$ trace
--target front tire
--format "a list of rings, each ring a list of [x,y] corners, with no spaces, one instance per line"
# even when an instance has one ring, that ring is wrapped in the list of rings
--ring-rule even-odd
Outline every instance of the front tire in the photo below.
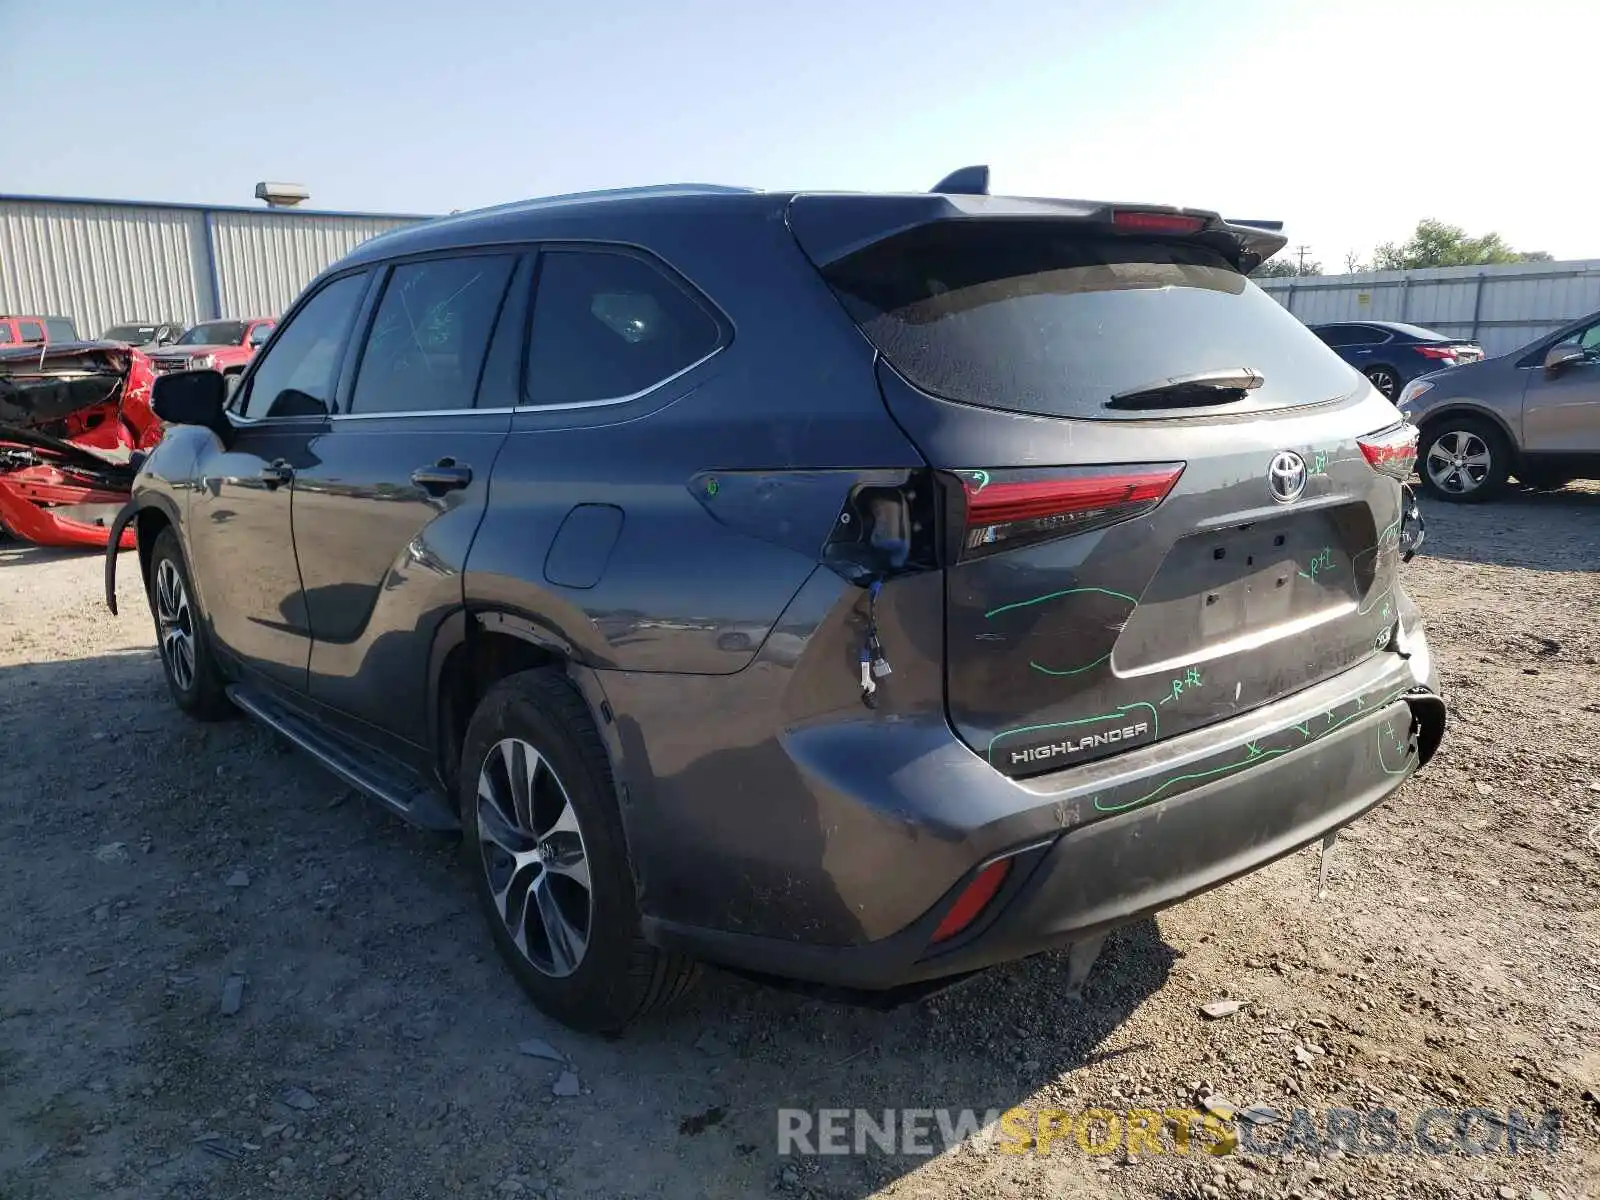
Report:
[[[236,711],[226,695],[226,686],[210,644],[207,627],[196,605],[195,589],[175,531],[168,526],[157,536],[151,554],[147,596],[155,623],[159,650],[168,687],[176,706],[187,715],[206,722],[224,719]]]
[[[1509,477],[1511,453],[1507,439],[1498,427],[1484,418],[1463,415],[1445,417],[1425,425],[1420,440],[1418,471],[1423,490],[1434,498],[1454,503],[1477,503],[1493,499],[1503,491]]]
[[[694,961],[659,950],[642,939],[634,882],[608,759],[585,703],[561,670],[548,668],[514,674],[492,687],[474,712],[464,741],[459,794],[466,859],[496,947],[536,1007],[567,1026],[586,1032],[613,1033],[685,992],[699,973]]]

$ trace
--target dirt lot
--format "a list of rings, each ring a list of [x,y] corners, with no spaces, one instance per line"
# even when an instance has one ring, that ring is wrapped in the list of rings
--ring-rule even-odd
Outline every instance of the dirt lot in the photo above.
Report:
[[[1441,661],[1453,722],[1436,763],[1341,841],[1328,899],[1316,903],[1313,849],[1113,937],[1080,1004],[1067,998],[1060,956],[992,972],[933,1001],[887,1013],[841,1008],[711,974],[687,1005],[614,1041],[580,1039],[538,1017],[498,965],[450,843],[404,827],[247,722],[195,727],[168,704],[134,571],[123,570],[121,619],[102,609],[100,559],[0,546],[0,846],[0,1200],[40,1197],[865,1196],[1596,1196],[1600,1183],[1600,488],[1473,508],[1430,507],[1428,550],[1406,569]],[[1563,1111],[1561,1150],[1517,1156],[1087,1155],[1069,1143],[1047,1157],[1004,1153],[783,1158],[777,1154],[777,1108],[1163,1108],[1190,1105],[1201,1084],[1242,1105],[1396,1108],[1403,1128],[1432,1106]],[[1206,1022],[1197,1006],[1224,996],[1250,1001],[1235,1017]],[[577,1095],[560,1064],[518,1050],[539,1037],[567,1056]]]

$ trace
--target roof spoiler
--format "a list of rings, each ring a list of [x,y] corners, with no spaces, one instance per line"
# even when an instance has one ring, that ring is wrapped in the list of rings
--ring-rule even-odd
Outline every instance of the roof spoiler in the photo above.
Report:
[[[962,195],[989,195],[990,168],[986,165],[974,165],[957,169],[940,180],[929,192],[935,194]]]
[[[1227,223],[1231,225],[1255,228],[1273,232],[1282,232],[1284,223],[1280,220],[1253,220],[1230,218],[1223,218]]]

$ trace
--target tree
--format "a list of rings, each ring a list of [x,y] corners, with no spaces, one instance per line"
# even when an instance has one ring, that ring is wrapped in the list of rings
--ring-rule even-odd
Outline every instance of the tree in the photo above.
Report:
[[[1372,269],[1397,270],[1452,266],[1493,264],[1551,260],[1546,252],[1520,252],[1511,247],[1500,234],[1492,232],[1476,237],[1469,236],[1464,229],[1430,218],[1419,221],[1411,237],[1401,244],[1384,243],[1374,250]]]
[[[1260,265],[1252,274],[1256,276],[1272,278],[1320,275],[1322,271],[1322,263],[1308,259],[1300,261],[1281,256],[1275,256]]]

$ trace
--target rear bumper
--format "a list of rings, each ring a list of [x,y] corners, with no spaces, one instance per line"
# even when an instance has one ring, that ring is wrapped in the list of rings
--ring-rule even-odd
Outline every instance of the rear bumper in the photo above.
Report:
[[[1435,751],[1445,719],[1433,665],[1412,609],[1401,654],[1379,656],[1353,671],[1241,718],[1108,760],[1018,783],[984,767],[983,777],[963,772],[961,787],[987,776],[990,796],[966,796],[972,809],[1013,808],[1003,820],[962,840],[976,849],[968,870],[922,915],[888,936],[849,945],[819,945],[646,918],[646,935],[657,942],[734,968],[851,991],[881,992],[919,986],[1080,941],[1168,907],[1270,863],[1353,821],[1388,797]],[[997,896],[964,932],[934,949],[931,934],[975,874],[999,857],[1012,858],[1012,870]],[[883,859],[884,880],[919,869],[917,859]],[[925,845],[924,865],[939,858]],[[1018,791],[1030,800],[1017,811]]]

